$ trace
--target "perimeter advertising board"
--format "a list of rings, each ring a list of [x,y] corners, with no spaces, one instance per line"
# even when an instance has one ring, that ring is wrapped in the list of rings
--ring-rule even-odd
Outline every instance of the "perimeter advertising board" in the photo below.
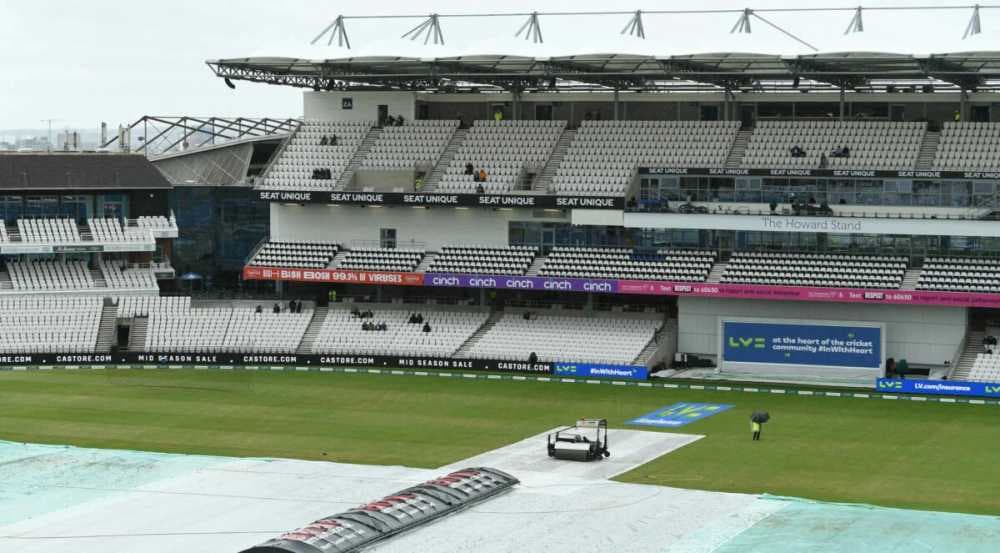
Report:
[[[812,368],[864,370],[881,372],[883,364],[884,338],[883,325],[857,322],[828,322],[745,319],[734,320],[720,319],[720,342],[719,351],[720,365],[723,369],[742,370],[778,370],[782,372]]]

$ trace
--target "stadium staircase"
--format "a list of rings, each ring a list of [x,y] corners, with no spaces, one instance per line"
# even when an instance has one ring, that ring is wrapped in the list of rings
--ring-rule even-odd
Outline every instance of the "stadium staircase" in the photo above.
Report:
[[[13,283],[10,276],[8,272],[4,271],[5,272],[0,272],[0,290],[9,290],[14,288]]]
[[[660,328],[656,330],[655,336],[649,342],[630,364],[637,365],[650,366],[652,359],[660,347],[660,340],[665,338],[665,335],[672,330],[671,325],[676,324],[671,319],[665,318]]]
[[[296,353],[301,355],[308,354],[313,352],[316,339],[326,319],[328,312],[328,307],[318,307],[313,311],[313,316],[297,348]]]
[[[426,253],[417,266],[414,270],[414,272],[421,273],[426,273],[431,265],[438,256],[438,254],[434,253]]]
[[[705,283],[717,283],[721,282],[721,278],[725,271],[728,265],[728,262],[719,262],[714,264],[707,277]]]
[[[490,331],[503,316],[503,311],[496,310],[492,312],[485,322],[457,349],[453,356],[455,358],[463,358],[467,357],[469,350],[477,343],[481,340],[484,335]]]
[[[966,337],[965,346],[957,364],[949,379],[957,381],[966,381],[969,375],[978,354],[983,351],[982,341],[985,334],[985,331],[970,331]]]
[[[146,338],[148,323],[148,317],[134,317],[132,321],[129,334],[128,351],[133,352],[141,352],[145,350]]]
[[[736,168],[740,167],[746,151],[750,138],[753,133],[753,129],[741,129],[737,134],[727,156],[725,163],[725,168]]]
[[[558,170],[567,152],[575,137],[576,131],[568,128],[563,130],[559,138],[553,151],[539,175],[534,181],[532,188],[536,193],[546,194],[550,192],[552,181]]]
[[[899,288],[901,290],[915,290],[922,272],[922,268],[911,268],[906,270],[902,281]]]
[[[431,172],[423,187],[423,192],[434,192],[441,178],[453,159],[464,140],[468,130],[466,129],[457,129],[453,134],[443,153]]]
[[[95,352],[110,352],[113,346],[117,341],[117,307],[110,298],[104,298],[104,302],[98,331]]]
[[[369,154],[372,147],[382,132],[382,128],[378,127],[372,127],[368,132],[354,153],[350,161],[338,179],[336,189],[339,190],[348,190],[352,188],[352,183],[354,175],[357,169]]]
[[[927,131],[924,136],[919,150],[915,168],[917,170],[932,170],[935,158],[940,139],[940,132]]]
[[[349,251],[345,249],[341,249],[331,261],[327,268],[335,268],[339,267],[344,258],[348,255]]]
[[[534,259],[529,267],[526,272],[526,276],[538,276],[540,270],[545,264],[547,260],[547,256],[539,256]]]
[[[98,268],[90,268],[89,271],[93,280],[95,288],[107,288],[108,286],[105,276],[102,271]]]

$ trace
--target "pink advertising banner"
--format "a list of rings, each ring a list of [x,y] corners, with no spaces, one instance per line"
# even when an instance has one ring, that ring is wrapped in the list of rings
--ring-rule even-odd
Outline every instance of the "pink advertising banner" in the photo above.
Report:
[[[665,295],[780,300],[839,302],[982,307],[1000,307],[1000,294],[899,290],[808,287],[710,283],[692,283],[618,280],[617,293],[624,294]]]

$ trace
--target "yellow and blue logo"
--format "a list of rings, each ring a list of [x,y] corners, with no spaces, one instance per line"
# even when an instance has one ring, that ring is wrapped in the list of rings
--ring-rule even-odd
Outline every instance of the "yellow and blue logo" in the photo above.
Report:
[[[667,428],[673,428],[683,426],[690,423],[725,411],[734,406],[728,404],[698,403],[679,402],[639,417],[626,421],[626,424]]]

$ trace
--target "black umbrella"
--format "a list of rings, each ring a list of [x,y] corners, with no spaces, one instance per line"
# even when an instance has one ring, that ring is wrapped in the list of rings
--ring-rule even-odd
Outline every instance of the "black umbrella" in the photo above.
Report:
[[[751,416],[751,421],[759,423],[765,423],[769,421],[770,417],[769,413],[765,411],[754,411]]]

